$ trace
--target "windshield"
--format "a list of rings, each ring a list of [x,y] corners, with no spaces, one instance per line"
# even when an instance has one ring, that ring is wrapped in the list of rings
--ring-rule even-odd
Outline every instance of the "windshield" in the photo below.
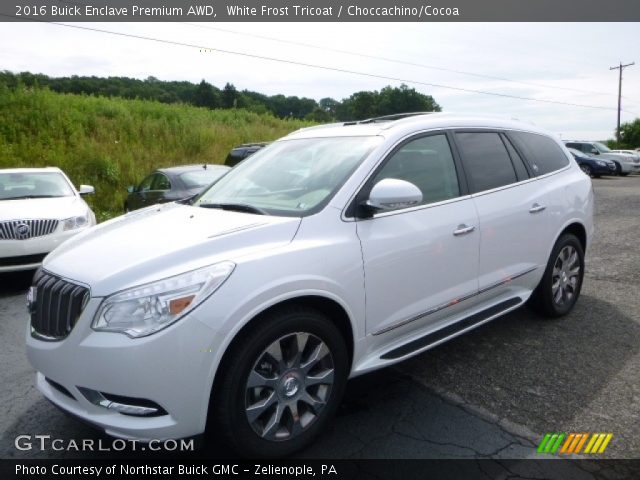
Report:
[[[197,206],[206,207],[242,206],[248,211],[287,216],[302,216],[314,213],[324,207],[361,161],[382,141],[382,137],[341,137],[286,140],[275,142],[256,153],[237,166],[207,190],[193,204]]]
[[[12,173],[0,173],[0,200],[6,200],[30,198],[44,198],[74,196],[74,192],[65,177],[57,172],[16,172]]]
[[[212,183],[228,171],[228,168],[208,168],[199,170],[191,171],[180,174],[180,178],[188,189],[203,187]]]
[[[597,150],[601,153],[606,153],[611,151],[607,146],[603,144],[598,142],[594,142],[594,145]]]

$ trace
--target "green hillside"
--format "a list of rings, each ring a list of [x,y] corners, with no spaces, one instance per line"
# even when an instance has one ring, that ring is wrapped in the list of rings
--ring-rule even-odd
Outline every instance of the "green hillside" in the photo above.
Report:
[[[282,120],[266,114],[258,114],[239,109],[212,110],[179,104],[166,105],[158,102],[55,93],[44,89],[19,87],[12,90],[0,84],[0,168],[56,166],[64,170],[75,184],[90,184],[96,186],[96,195],[89,200],[98,217],[102,219],[121,213],[127,186],[139,182],[143,176],[155,168],[190,163],[222,163],[230,149],[235,145],[246,142],[273,140],[310,123],[298,120]]]

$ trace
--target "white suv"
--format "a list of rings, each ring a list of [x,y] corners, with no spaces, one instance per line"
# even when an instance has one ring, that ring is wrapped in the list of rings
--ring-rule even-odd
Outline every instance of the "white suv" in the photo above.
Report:
[[[531,125],[486,118],[433,114],[378,119],[303,129],[274,142],[235,168],[188,205],[175,203],[151,207],[111,220],[65,243],[47,258],[29,293],[30,323],[27,334],[28,357],[37,371],[37,387],[54,404],[114,436],[147,440],[201,435],[210,420],[228,443],[244,455],[283,456],[307,445],[326,426],[340,402],[347,379],[406,359],[530,302],[548,318],[568,314],[579,296],[584,272],[584,253],[592,237],[593,194],[591,183],[558,140]]]

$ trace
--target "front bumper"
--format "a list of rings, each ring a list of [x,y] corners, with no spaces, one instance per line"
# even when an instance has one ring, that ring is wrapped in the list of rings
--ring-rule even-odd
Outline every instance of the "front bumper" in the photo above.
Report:
[[[0,272],[7,272],[36,269],[41,265],[44,257],[58,246],[68,239],[83,231],[88,227],[73,230],[54,232],[48,235],[22,240],[0,240]]]
[[[607,165],[603,166],[596,164],[592,166],[591,165],[593,175],[614,175],[616,172],[616,168],[614,163],[610,166]]]
[[[148,337],[132,339],[123,334],[93,331],[89,326],[102,299],[92,297],[69,336],[60,341],[45,341],[32,337],[30,324],[27,333],[27,357],[37,371],[36,384],[45,397],[60,408],[115,437],[145,441],[191,437],[204,432],[212,380],[216,334],[196,318],[194,312],[166,329]],[[87,389],[115,396],[150,400],[163,408],[164,414],[153,416],[137,416],[121,413],[91,401],[86,395]]]

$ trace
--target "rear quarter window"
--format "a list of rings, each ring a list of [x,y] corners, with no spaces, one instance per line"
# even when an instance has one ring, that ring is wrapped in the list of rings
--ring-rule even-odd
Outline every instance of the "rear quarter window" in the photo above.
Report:
[[[569,165],[570,160],[558,144],[552,139],[544,135],[524,132],[509,132],[509,136],[514,140],[518,147],[523,151],[535,174],[539,176],[559,170]]]

